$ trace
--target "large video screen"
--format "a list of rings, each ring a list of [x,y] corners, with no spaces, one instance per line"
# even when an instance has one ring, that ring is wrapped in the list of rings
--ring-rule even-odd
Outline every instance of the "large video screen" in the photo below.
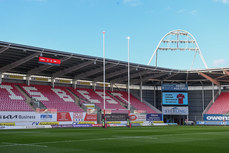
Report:
[[[163,92],[162,95],[162,104],[165,105],[188,105],[188,93],[178,92],[180,93],[176,92]]]

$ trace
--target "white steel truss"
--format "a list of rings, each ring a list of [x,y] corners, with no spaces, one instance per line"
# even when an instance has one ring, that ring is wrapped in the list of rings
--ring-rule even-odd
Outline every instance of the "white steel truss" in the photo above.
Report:
[[[164,51],[194,51],[195,53],[193,61],[190,69],[192,69],[196,55],[197,54],[199,54],[202,61],[206,69],[208,69],[208,67],[204,58],[197,42],[193,35],[188,32],[184,30],[174,30],[169,32],[160,40],[160,41],[149,61],[147,65],[151,65],[150,64],[153,59],[155,55],[156,56],[155,63],[156,68],[157,66],[157,53],[159,50]]]

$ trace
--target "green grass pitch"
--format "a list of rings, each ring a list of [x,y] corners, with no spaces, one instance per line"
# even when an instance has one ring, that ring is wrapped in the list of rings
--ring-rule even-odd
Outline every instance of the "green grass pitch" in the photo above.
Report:
[[[16,130],[0,130],[0,153],[152,153],[150,152],[157,153],[229,153],[229,127],[223,126],[220,127],[216,126],[169,126],[167,127],[135,127],[131,128],[119,127],[103,129],[101,128],[69,128],[47,129],[38,129]]]

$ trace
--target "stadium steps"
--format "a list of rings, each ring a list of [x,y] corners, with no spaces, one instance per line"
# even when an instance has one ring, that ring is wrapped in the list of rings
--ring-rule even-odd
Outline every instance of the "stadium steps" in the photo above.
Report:
[[[161,114],[162,112],[148,102],[146,100],[142,99],[142,102],[152,109],[153,110],[158,113]],[[139,102],[141,98],[137,95],[132,93],[131,92],[132,96],[133,96],[139,100]]]
[[[212,102],[214,102],[213,99],[212,99],[207,106],[203,112],[202,115],[207,113],[214,103]],[[214,97],[215,97],[214,101],[215,100],[220,96],[219,93],[220,92],[217,92]]]
[[[87,88],[80,88],[72,89],[74,88],[69,88],[72,92],[78,96],[84,103],[88,103],[88,100],[91,104],[95,104],[95,105],[99,112],[99,110],[103,109],[104,106],[103,101],[103,96],[101,96],[103,90],[100,89],[96,90],[91,89]],[[108,95],[108,99],[106,99],[106,109],[111,109],[112,111],[112,113],[128,113],[125,107],[123,107],[117,100],[113,98],[106,92],[107,97]],[[85,92],[90,95],[88,96],[90,97],[89,99],[84,96],[84,92]],[[87,99],[87,101],[85,100],[83,99]],[[109,99],[110,96],[111,99]]]
[[[67,88],[67,91],[69,91],[69,93],[73,95],[76,99],[78,102],[78,104],[77,105],[81,107],[85,112],[87,111],[87,107],[82,104],[83,102],[86,103],[84,102],[92,104],[94,103],[92,103],[86,99],[81,98],[77,96],[74,92],[72,92],[71,88]],[[99,108],[101,107],[98,107],[95,103],[95,107],[97,110],[98,111],[102,110]]]
[[[14,85],[17,90],[26,98],[25,102],[35,111],[36,109],[31,103],[32,99],[28,94],[23,91],[19,85]]]
[[[128,104],[125,103],[113,95],[112,94],[110,90],[109,92],[107,92],[111,97],[118,101],[121,105],[127,109],[128,109]],[[133,113],[135,109],[136,110],[137,109],[132,106],[130,106],[130,112]]]
[[[74,98],[74,100],[75,104],[79,106],[79,108],[80,106],[82,110],[83,109],[85,111],[87,111],[87,108],[83,105],[81,105],[80,101],[81,101],[79,97],[73,93],[70,89],[66,88],[66,89]]]

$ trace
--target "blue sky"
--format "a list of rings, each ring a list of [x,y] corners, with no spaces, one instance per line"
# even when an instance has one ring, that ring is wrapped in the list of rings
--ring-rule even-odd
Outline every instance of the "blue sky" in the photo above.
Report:
[[[102,57],[102,31],[106,30],[106,57],[112,59],[127,61],[127,42],[126,37],[130,35],[130,61],[136,63],[147,64],[152,54],[160,40],[167,32],[177,29],[183,29],[189,31],[197,40],[207,63],[210,68],[225,67],[229,67],[229,51],[228,47],[229,39],[229,0],[0,0],[0,40],[5,41],[22,44],[70,52],[87,55]],[[164,52],[160,51],[158,55],[158,66],[170,68],[189,69],[194,56],[194,52]],[[194,68],[205,68],[198,55],[195,61]],[[155,64],[152,61],[151,65]]]

